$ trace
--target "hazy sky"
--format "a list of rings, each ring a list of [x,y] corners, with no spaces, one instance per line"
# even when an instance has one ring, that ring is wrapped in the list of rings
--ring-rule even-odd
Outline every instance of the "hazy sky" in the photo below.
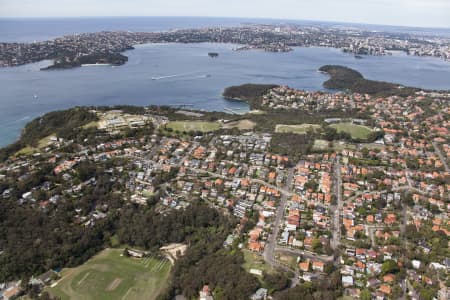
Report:
[[[45,17],[88,16],[210,16],[290,19],[317,20],[399,25],[430,27],[450,27],[450,0],[0,0],[0,17]]]

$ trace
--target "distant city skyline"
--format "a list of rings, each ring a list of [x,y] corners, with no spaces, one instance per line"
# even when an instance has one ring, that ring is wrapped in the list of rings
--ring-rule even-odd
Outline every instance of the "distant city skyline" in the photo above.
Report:
[[[205,0],[168,0],[162,1],[130,0],[126,1],[110,0],[0,0],[0,17],[34,17],[38,18],[47,17],[95,17],[118,16],[177,16],[210,17],[261,18],[338,22],[423,27],[441,27],[450,28],[450,0],[316,0],[312,1],[298,0],[232,0],[216,2]]]

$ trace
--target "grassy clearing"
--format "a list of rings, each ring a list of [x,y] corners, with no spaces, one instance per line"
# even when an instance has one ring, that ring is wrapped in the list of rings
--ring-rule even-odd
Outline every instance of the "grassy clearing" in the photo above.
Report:
[[[54,135],[50,135],[46,137],[45,137],[38,141],[38,146],[36,147],[31,146],[27,146],[23,148],[15,153],[15,156],[19,156],[23,155],[24,156],[31,155],[38,152],[46,147],[47,147],[50,142],[52,137],[54,137]]]
[[[341,151],[345,149],[350,150],[356,150],[359,148],[355,145],[357,144],[352,144],[344,142],[335,142],[337,141],[333,142],[333,149],[336,151]]]
[[[171,128],[172,130],[181,132],[185,131],[187,132],[192,131],[196,131],[209,132],[217,130],[221,128],[221,125],[217,122],[195,121],[173,121],[166,124],[166,128]]]
[[[82,126],[83,129],[96,128],[98,128],[98,123],[100,122],[96,121],[91,121],[93,122],[90,122]]]
[[[329,147],[330,142],[325,140],[317,139],[316,139],[313,146],[313,150],[318,151],[341,151],[345,149],[351,150],[355,150],[359,149],[366,148],[370,150],[379,149],[383,149],[385,145],[381,145],[372,143],[363,143],[357,144],[344,142],[334,141],[332,143],[332,147]]]
[[[155,299],[165,286],[169,273],[171,267],[170,262],[166,259],[149,258],[137,259],[121,256],[123,249],[106,249],[79,267],[62,270],[62,278],[56,286],[48,288],[49,293],[62,299],[97,299],[101,300],[105,299],[122,299],[126,300]]]
[[[38,149],[34,147],[28,146],[25,147],[15,153],[15,156],[26,156],[31,155],[39,151],[38,150]]]
[[[296,269],[298,266],[297,260],[297,256],[288,254],[285,254],[275,251],[275,258],[280,262],[292,268],[292,269]]]
[[[50,135],[42,139],[38,142],[38,148],[42,149],[43,148],[47,147],[51,141],[51,138],[56,136],[54,135]]]
[[[243,267],[248,273],[252,269],[256,269],[267,272],[272,274],[277,272],[270,266],[271,265],[266,264],[263,258],[259,255],[252,252],[248,250],[243,250],[244,257],[245,263],[244,262]]]
[[[151,197],[156,193],[150,192],[147,190],[143,190],[142,193],[143,196],[149,198]]]
[[[233,121],[223,125],[223,128],[237,128],[240,130],[252,130],[256,125],[256,123],[247,119],[242,119],[244,120]]]
[[[339,132],[346,132],[350,134],[354,139],[367,139],[368,136],[372,131],[369,127],[361,125],[349,123],[336,123],[338,124],[333,124],[329,126],[333,128],[334,128]]]
[[[330,142],[326,140],[318,139],[317,139],[314,141],[313,150],[320,151],[324,151],[332,149],[329,146]]]
[[[310,128],[314,131],[318,131],[321,127],[320,125],[316,124],[309,124],[291,125],[277,124],[275,128],[275,132],[280,133],[288,133],[305,134]]]

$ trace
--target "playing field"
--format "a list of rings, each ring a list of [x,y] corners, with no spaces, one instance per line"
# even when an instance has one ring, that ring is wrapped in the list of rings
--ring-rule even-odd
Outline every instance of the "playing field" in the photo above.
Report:
[[[275,132],[280,133],[290,133],[305,134],[310,128],[314,131],[316,131],[321,128],[321,126],[317,124],[307,124],[293,125],[289,125],[277,124],[275,130]]]
[[[348,123],[336,123],[338,124],[333,124],[329,126],[334,128],[339,132],[347,132],[353,137],[351,138],[360,139],[366,139],[368,136],[372,131],[370,128],[365,126],[356,124]]]
[[[122,256],[123,249],[106,249],[79,267],[62,270],[62,278],[59,282],[48,289],[51,295],[57,296],[63,299],[100,299],[98,300],[115,299],[126,300],[155,299],[164,288],[168,277],[171,266],[167,259],[147,258],[138,259]]]
[[[223,125],[223,128],[227,128],[225,129],[232,128],[237,128],[240,130],[252,130],[256,125],[256,123],[252,121],[247,119],[242,119],[244,120],[240,120],[227,123]]]
[[[185,131],[187,132],[192,131],[196,131],[209,132],[214,131],[220,129],[220,124],[216,122],[196,121],[174,121],[167,123],[166,127],[169,128],[173,129],[174,131],[178,131],[182,132]]]

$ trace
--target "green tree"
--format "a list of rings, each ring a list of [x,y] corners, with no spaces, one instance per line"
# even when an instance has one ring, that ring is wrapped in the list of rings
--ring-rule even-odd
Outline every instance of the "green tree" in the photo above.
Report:
[[[382,265],[382,273],[383,275],[391,273],[397,273],[401,270],[400,269],[396,261],[392,260],[386,260]]]
[[[361,291],[360,298],[362,300],[371,300],[371,294],[369,290],[368,289],[364,289]]]
[[[275,273],[277,274],[272,274],[265,272],[264,271],[263,278],[264,281],[272,291],[279,291],[285,289],[289,284],[289,280],[286,276],[285,274]]]
[[[324,138],[328,141],[333,141],[338,136],[337,131],[335,128],[327,126],[327,127],[324,128]]]
[[[334,266],[332,262],[327,262],[324,267],[324,272],[327,274],[331,274],[334,270]]]
[[[425,288],[420,291],[420,299],[425,300],[431,300],[435,298],[436,293],[436,289],[434,288]]]
[[[315,238],[314,238],[312,242],[312,249],[314,252],[321,253],[322,248],[322,244],[319,239]]]

